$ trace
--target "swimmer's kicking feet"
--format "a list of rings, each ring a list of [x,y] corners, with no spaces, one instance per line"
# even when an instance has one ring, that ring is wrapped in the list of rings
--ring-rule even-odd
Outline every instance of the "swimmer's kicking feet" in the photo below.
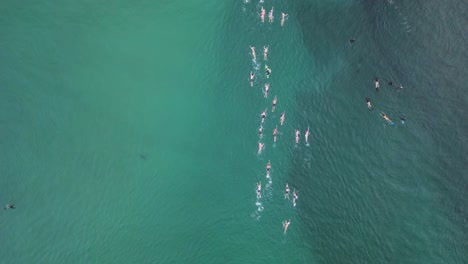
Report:
[[[266,108],[262,113],[261,116],[262,120],[260,121],[263,123],[265,119],[267,110]]]
[[[284,13],[282,13],[281,26],[283,26],[285,21],[285,19],[288,15]]]
[[[285,112],[283,112],[280,118],[280,125],[283,125],[285,118]]]
[[[266,166],[266,175],[268,179],[270,177],[270,173],[271,165],[270,160],[269,160]]]
[[[286,200],[286,198],[289,199],[289,194],[290,190],[288,185],[286,182],[285,191],[285,195],[284,196]]]
[[[261,153],[263,149],[264,145],[263,143],[259,143],[258,148],[258,154],[262,154]]]
[[[366,103],[369,110],[372,111],[372,108],[370,100],[367,96],[366,99]]]
[[[276,142],[277,136],[276,138],[277,134],[277,125],[273,132],[274,142]]]
[[[290,224],[290,220],[286,221],[283,223],[284,231],[284,235],[286,233],[288,228]]]
[[[272,112],[274,112],[276,107],[277,101],[277,96],[275,96],[272,102]]]
[[[269,87],[269,83],[265,83],[264,88],[265,88],[264,93],[264,97],[267,98],[268,96]]]
[[[256,60],[255,47],[249,46],[250,47],[253,59]]]
[[[250,86],[253,87],[254,78],[255,76],[253,72],[250,72]]]
[[[272,8],[269,12],[269,22],[272,23],[273,23],[273,18],[274,20],[273,13],[273,6]]]
[[[261,186],[261,182],[258,182],[257,185],[257,189],[256,191],[257,195],[257,199],[261,198],[261,188],[262,188]]]

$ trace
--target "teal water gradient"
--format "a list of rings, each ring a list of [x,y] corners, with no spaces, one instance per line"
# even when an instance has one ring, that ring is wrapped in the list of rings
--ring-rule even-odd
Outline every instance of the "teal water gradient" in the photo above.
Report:
[[[468,258],[467,156],[467,97],[464,92],[467,81],[466,3],[457,0],[439,1],[264,1],[265,9],[275,8],[275,24],[261,23],[258,15],[261,5],[258,1],[85,1],[5,2],[0,11],[1,52],[0,95],[1,149],[0,202],[14,202],[18,209],[2,211],[0,263],[466,263]],[[269,99],[264,99],[259,88],[265,83],[261,46],[270,45],[268,64],[272,70]],[[259,114],[268,106],[269,110],[264,127],[265,152],[257,156]],[[300,129],[303,135],[308,125],[311,130],[310,145],[294,144],[294,129]],[[300,193],[296,208],[282,197],[285,183]],[[278,141],[273,145],[271,134],[283,110],[287,112],[285,125],[279,127]],[[255,182],[263,181],[263,198],[255,199]],[[389,128],[378,114],[384,111],[397,125]],[[272,160],[271,184],[265,177],[265,164]],[[257,62],[250,60],[249,45],[257,46]],[[254,88],[249,87],[248,75],[253,69],[257,76]],[[381,89],[377,95],[373,88],[373,77],[381,78]],[[273,114],[270,110],[272,96],[278,95],[278,108]],[[385,84],[390,79],[406,88],[400,91]],[[279,21],[282,10],[290,15],[281,29]],[[284,235],[281,222],[291,218],[288,234]],[[364,98],[370,97],[375,111],[368,112]],[[345,48],[344,43],[355,35],[355,46]],[[404,125],[398,120],[403,114],[409,118]]]

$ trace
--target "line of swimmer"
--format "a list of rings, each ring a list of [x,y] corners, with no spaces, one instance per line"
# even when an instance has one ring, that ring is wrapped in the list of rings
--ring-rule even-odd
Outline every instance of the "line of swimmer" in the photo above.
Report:
[[[274,7],[272,6],[271,10],[269,11],[268,16],[269,23],[273,23],[274,19],[274,14],[273,16],[274,11]],[[262,5],[260,13],[261,22],[264,23],[265,21],[265,17],[266,11]],[[284,26],[285,19],[286,19],[288,15],[284,13],[282,13],[282,17],[280,22],[281,26]]]
[[[263,136],[263,124],[267,115],[268,108],[261,113],[261,123],[259,129],[259,134],[261,140]],[[263,92],[264,98],[267,98],[269,93],[270,85],[269,83],[265,83],[262,90]],[[256,195],[258,200],[262,197],[261,193],[262,187],[261,181],[257,183]],[[264,61],[268,61],[268,56],[269,46],[263,46],[263,57]],[[266,178],[271,179],[270,175],[271,165],[270,159],[266,166]],[[285,199],[289,199],[290,193],[290,189],[288,183],[286,183],[284,197]],[[283,221],[284,234],[286,233],[289,226],[291,222],[290,218],[289,220]],[[273,23],[274,19],[273,14],[274,10],[273,6],[268,15],[269,23]],[[296,202],[298,198],[295,188],[292,195],[293,206],[296,206]],[[268,80],[271,74],[271,70],[265,63],[265,75]],[[274,112],[278,101],[276,94],[272,102],[272,107],[271,111]],[[277,124],[273,131],[273,141],[276,142],[277,140],[278,126]],[[265,10],[262,5],[260,15],[260,17],[263,24],[265,20]],[[251,54],[254,61],[258,58],[256,56],[255,47],[250,46]],[[255,74],[251,71],[250,74],[250,86],[253,87],[255,78]],[[295,132],[295,138],[296,144],[299,143],[300,137],[300,131],[296,129]],[[281,127],[284,123],[285,119],[285,112],[283,111],[279,120]],[[259,142],[258,149],[258,154],[261,154],[264,148],[264,143]],[[286,20],[288,14],[282,13],[281,26],[284,26],[285,18]],[[305,140],[308,144],[308,138],[310,134],[309,127],[305,134]]]
[[[261,114],[261,124],[259,128],[259,134],[260,140],[263,136],[263,128],[262,124],[263,124],[267,114],[267,109],[265,109]],[[300,131],[297,129],[295,129],[295,143],[298,144],[300,140]],[[277,140],[278,125],[277,124],[273,131],[273,142],[275,143]],[[307,145],[309,144],[308,140],[310,133],[310,128],[308,127],[304,135],[305,141]],[[258,147],[258,154],[259,156],[262,152],[264,148],[264,143],[259,142]],[[285,112],[283,111],[280,118],[280,123],[281,127],[284,123],[285,117]],[[276,107],[277,98],[276,95],[273,101],[272,111],[273,113]]]

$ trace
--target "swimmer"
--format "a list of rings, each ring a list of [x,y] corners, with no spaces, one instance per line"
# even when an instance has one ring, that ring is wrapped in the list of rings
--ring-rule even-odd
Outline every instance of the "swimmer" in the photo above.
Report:
[[[277,101],[277,97],[276,94],[272,102],[272,112],[274,112],[276,107]]]
[[[249,46],[250,47],[253,59],[256,60],[255,47]]]
[[[270,173],[271,165],[270,160],[269,160],[266,166],[266,173],[268,179],[270,175]]]
[[[261,182],[258,182],[257,185],[257,190],[256,191],[257,195],[257,199],[261,198]]]
[[[377,78],[375,78],[375,86],[376,92],[378,92],[379,86],[379,79]]]
[[[388,84],[389,86],[393,86],[395,84],[390,80],[389,79]]]
[[[367,96],[366,98],[366,101],[368,109],[371,111],[372,111],[372,108],[370,100]]]
[[[263,129],[262,124],[259,128],[259,135],[261,139],[262,137],[262,131]]]
[[[308,142],[308,138],[310,134],[309,127],[308,127],[306,132],[305,135],[305,140],[307,144]]]
[[[250,72],[250,86],[253,87],[254,78],[255,76],[253,72]]]
[[[266,76],[268,79],[269,77],[269,76],[271,73],[271,69],[266,65],[265,64]]]
[[[280,118],[280,125],[283,125],[285,117],[285,112],[283,112]]]
[[[286,233],[288,228],[290,224],[290,220],[283,222],[284,230],[284,235]]]
[[[276,142],[277,136],[276,138],[277,132],[277,125],[273,132],[274,142]]]
[[[285,21],[285,19],[288,15],[284,13],[282,13],[281,26],[283,26]]]
[[[263,149],[264,145],[263,143],[259,143],[258,148],[258,154],[262,154],[261,153]]]
[[[403,116],[404,117],[400,117],[401,123],[404,124],[406,123],[404,122],[408,119],[407,118]]]
[[[263,57],[264,55],[264,59],[266,62],[268,54],[268,49],[269,47],[268,46],[264,46]]]
[[[289,199],[289,194],[290,190],[288,185],[286,182],[285,191],[285,197],[284,195],[285,199],[287,199],[285,198]]]
[[[293,206],[296,206],[296,201],[298,198],[298,197],[295,190],[293,192]]]
[[[15,204],[8,204],[4,206],[4,210],[11,209],[15,209],[15,207],[16,209]]]
[[[273,18],[274,20],[273,13],[273,6],[272,8],[269,12],[269,22],[272,23],[273,23]]]
[[[345,47],[352,46],[355,41],[356,41],[355,38],[356,37],[354,37],[350,39],[345,43]]]
[[[265,87],[264,93],[264,97],[267,98],[268,96],[269,87],[269,83],[265,83],[264,87]]]
[[[381,116],[389,123],[387,124],[393,125],[394,123],[387,117],[385,113],[381,113]]]
[[[296,129],[295,132],[295,138],[296,144],[299,143],[299,137],[300,133],[299,130]]]
[[[265,10],[262,5],[261,9],[261,13],[260,14],[262,23],[264,23],[265,14]]]
[[[262,112],[261,116],[262,120],[260,121],[263,123],[265,119],[266,115],[266,113],[267,109],[266,109]]]

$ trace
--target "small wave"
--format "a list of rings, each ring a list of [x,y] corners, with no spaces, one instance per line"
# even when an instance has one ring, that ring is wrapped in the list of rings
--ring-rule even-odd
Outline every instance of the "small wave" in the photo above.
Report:
[[[400,23],[402,24],[405,29],[406,32],[411,32],[411,29],[409,24],[407,20],[407,17],[403,15],[404,14],[400,11],[397,11],[399,17],[403,22]],[[394,7],[392,7],[396,10],[402,10],[400,8],[396,3],[395,5],[395,1],[391,0],[387,0],[387,1],[389,4],[390,5],[394,5]]]

